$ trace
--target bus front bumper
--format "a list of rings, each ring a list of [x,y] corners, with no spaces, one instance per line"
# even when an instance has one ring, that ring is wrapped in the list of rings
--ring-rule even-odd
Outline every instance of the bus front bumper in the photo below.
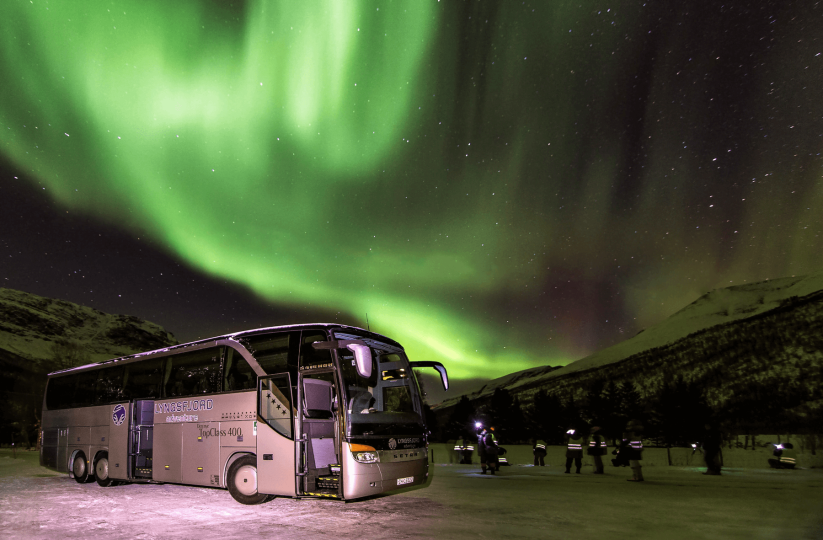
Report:
[[[349,499],[361,498],[408,487],[424,484],[428,478],[427,448],[379,451],[380,462],[368,464],[356,462],[351,452],[346,452],[343,474],[344,498]]]

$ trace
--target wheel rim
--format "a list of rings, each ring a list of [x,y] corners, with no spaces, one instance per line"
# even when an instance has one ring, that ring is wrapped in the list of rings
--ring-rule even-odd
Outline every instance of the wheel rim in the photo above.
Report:
[[[107,458],[102,458],[98,460],[95,470],[97,479],[104,481],[108,478],[108,463]]]
[[[86,469],[86,465],[84,456],[77,456],[74,461],[73,470],[74,475],[78,478],[84,476]]]
[[[234,482],[237,489],[242,495],[251,496],[257,494],[257,476],[255,467],[248,465],[244,465],[239,468],[236,473]]]

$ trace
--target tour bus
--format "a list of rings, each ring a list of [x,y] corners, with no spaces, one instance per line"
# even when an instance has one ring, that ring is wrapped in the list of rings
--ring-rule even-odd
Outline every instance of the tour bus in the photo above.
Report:
[[[49,374],[43,404],[40,464],[72,476],[79,483],[96,481],[102,488],[123,482],[172,483],[227,488],[237,502],[254,505],[278,496],[327,498],[350,500],[426,483],[428,475],[428,435],[420,389],[413,368],[432,367],[439,371],[444,389],[449,388],[446,368],[435,361],[410,362],[400,344],[382,335],[354,327],[332,324],[307,324],[256,329],[137,354]]]

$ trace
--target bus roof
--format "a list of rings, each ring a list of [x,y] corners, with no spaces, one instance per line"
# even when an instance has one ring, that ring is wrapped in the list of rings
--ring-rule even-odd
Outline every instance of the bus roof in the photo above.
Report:
[[[80,371],[116,362],[133,359],[158,353],[168,352],[206,343],[229,339],[236,341],[243,338],[275,331],[311,329],[340,329],[353,330],[357,332],[402,348],[400,344],[386,336],[357,327],[335,323],[307,323],[300,324],[266,327],[242,331],[209,338],[129,355],[57,371],[51,372],[47,376],[57,375],[76,371]]]

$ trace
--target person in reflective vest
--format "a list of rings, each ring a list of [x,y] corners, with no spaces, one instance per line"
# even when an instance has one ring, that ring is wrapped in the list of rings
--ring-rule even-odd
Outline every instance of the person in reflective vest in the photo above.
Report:
[[[587,454],[593,457],[595,470],[593,474],[604,474],[604,469],[602,460],[602,456],[607,454],[607,445],[604,437],[599,432],[600,428],[597,426],[591,427],[591,436],[587,450]]]
[[[474,449],[474,446],[466,439],[459,439],[455,445],[454,449],[458,457],[460,458],[459,463],[462,464],[471,464],[471,460]]]
[[[489,465],[494,467],[493,473],[500,470],[500,465],[501,461],[499,456],[501,455],[498,438],[497,440],[494,426],[489,426],[489,432],[490,440],[486,438],[487,445],[486,449],[489,456]],[[505,454],[505,450],[503,450],[503,454]]]
[[[570,473],[571,466],[573,461],[575,465],[577,474],[580,474],[580,471],[582,463],[583,447],[584,440],[579,431],[571,427],[566,433],[566,443],[567,447],[566,456],[566,462],[565,473]]]
[[[781,469],[785,468],[790,469],[794,469],[796,465],[796,454],[792,443],[776,443],[774,445],[773,458],[768,459],[769,464],[773,468]]]
[[[537,440],[533,445],[534,466],[545,466],[545,458],[547,453],[546,444],[543,440]]]
[[[495,474],[498,464],[498,451],[496,439],[491,431],[485,428],[481,423],[477,425],[478,440],[477,447],[479,456],[481,463],[481,473],[485,474],[488,468],[492,474]]]
[[[638,482],[644,481],[641,464],[643,447],[642,440],[643,425],[637,420],[631,420],[626,427],[629,443],[629,462],[633,475],[629,481]]]

